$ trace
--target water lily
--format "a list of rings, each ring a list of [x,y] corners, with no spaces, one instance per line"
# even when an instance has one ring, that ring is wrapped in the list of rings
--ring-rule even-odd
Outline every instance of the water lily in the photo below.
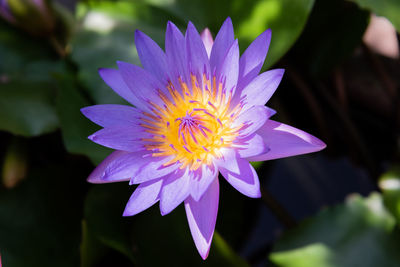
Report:
[[[214,40],[207,29],[201,36],[190,21],[184,36],[173,23],[168,22],[165,43],[165,52],[148,36],[137,30],[135,34],[135,43],[143,68],[124,62],[117,62],[118,69],[99,69],[100,76],[114,91],[134,106],[116,105],[97,105],[83,108],[82,112],[88,118],[104,128],[91,135],[89,139],[99,144],[116,150],[105,159],[89,176],[88,181],[94,183],[103,183],[127,181],[131,184],[139,184],[126,205],[123,216],[132,216],[148,208],[159,201],[162,216],[168,214],[183,202],[192,236],[202,259],[207,258],[216,222],[219,197],[219,173],[235,188],[244,195],[254,198],[261,197],[258,175],[249,161],[262,161],[318,151],[326,147],[322,141],[300,130],[270,119],[276,112],[265,105],[279,85],[284,73],[284,69],[275,69],[259,74],[269,47],[271,31],[267,30],[258,37],[240,57],[238,43],[235,39],[231,19],[227,18]]]

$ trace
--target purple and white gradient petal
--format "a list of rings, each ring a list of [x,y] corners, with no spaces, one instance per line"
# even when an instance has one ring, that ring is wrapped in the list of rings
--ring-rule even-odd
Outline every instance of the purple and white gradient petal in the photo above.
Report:
[[[234,39],[232,22],[229,17],[223,24],[214,41],[208,28],[200,34],[190,21],[184,35],[171,21],[166,25],[165,52],[149,37],[140,31],[135,32],[136,45],[143,68],[124,62],[118,62],[118,69],[99,69],[100,76],[114,91],[134,106],[108,105],[99,105],[83,108],[82,113],[92,121],[104,128],[89,136],[92,141],[116,150],[101,163],[89,177],[88,181],[94,183],[129,181],[130,185],[139,184],[129,200],[123,215],[132,216],[146,209],[159,201],[161,214],[166,216],[184,201],[189,226],[195,245],[204,260],[208,255],[217,218],[219,195],[219,174],[239,192],[249,197],[260,198],[260,184],[256,171],[248,161],[262,161],[314,152],[324,149],[326,145],[314,136],[292,127],[269,119],[277,112],[265,106],[277,88],[284,74],[284,70],[276,69],[259,74],[267,53],[271,37],[271,30],[266,30],[254,41],[240,58],[238,41]]]

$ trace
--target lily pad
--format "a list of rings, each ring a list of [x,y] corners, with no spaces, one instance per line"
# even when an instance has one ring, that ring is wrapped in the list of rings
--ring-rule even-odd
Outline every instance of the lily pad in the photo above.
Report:
[[[344,205],[340,205],[323,211],[315,217],[309,219],[296,228],[287,232],[277,243],[269,259],[278,266],[291,267],[315,266],[330,267],[350,267],[358,266],[371,267],[375,266],[396,267],[400,261],[400,256],[398,252],[400,248],[400,234],[395,225],[395,220],[385,208],[381,195],[375,193],[366,198],[356,195],[349,198]]]

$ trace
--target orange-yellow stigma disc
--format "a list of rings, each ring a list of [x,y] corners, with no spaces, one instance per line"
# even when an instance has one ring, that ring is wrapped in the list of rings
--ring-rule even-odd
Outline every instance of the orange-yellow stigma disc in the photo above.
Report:
[[[153,151],[153,156],[169,156],[174,155],[173,159],[165,165],[171,164],[179,161],[182,168],[189,166],[191,170],[195,170],[204,164],[210,165],[215,157],[221,157],[220,148],[232,146],[231,145],[238,133],[239,127],[232,128],[231,124],[240,112],[240,107],[239,105],[232,109],[230,106],[232,98],[231,94],[227,95],[221,83],[217,85],[214,78],[212,83],[204,75],[201,89],[195,76],[191,74],[191,91],[186,84],[180,80],[180,85],[182,89],[181,93],[177,91],[171,82],[167,87],[169,96],[159,90],[159,94],[165,105],[162,107],[150,102],[154,114],[145,113],[147,118],[142,118],[143,122],[142,126],[145,127],[147,132],[151,133],[154,137],[150,139],[141,139],[151,143],[144,146],[149,150]]]

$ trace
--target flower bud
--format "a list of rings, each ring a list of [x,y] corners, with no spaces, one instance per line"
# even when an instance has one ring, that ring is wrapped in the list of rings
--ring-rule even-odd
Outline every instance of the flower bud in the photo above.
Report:
[[[54,30],[55,26],[55,19],[52,11],[46,0],[0,0],[0,17],[1,17],[10,23],[24,30],[33,35],[38,36],[46,36],[51,35]]]

